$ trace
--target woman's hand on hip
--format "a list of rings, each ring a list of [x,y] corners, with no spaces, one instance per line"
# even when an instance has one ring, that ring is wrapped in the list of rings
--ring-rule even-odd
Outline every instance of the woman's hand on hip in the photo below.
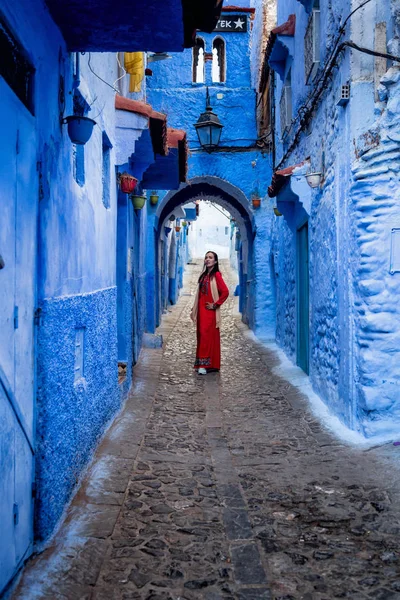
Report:
[[[206,304],[206,309],[211,310],[216,310],[216,305],[214,303],[208,302]]]

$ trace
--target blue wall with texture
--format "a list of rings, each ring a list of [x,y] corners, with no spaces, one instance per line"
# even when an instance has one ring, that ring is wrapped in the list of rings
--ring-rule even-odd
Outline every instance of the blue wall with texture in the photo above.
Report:
[[[397,176],[392,168],[397,155],[397,143],[390,140],[391,108],[397,100],[397,76],[385,75],[388,64],[363,53],[346,49],[340,56],[307,128],[293,145],[304,103],[315,91],[327,60],[338,38],[339,23],[343,23],[354,7],[345,0],[334,5],[321,0],[320,65],[315,77],[305,84],[305,35],[312,11],[312,2],[278,2],[278,26],[292,14],[296,17],[295,35],[290,39],[281,37],[289,50],[282,66],[282,77],[278,75],[275,95],[277,163],[278,170],[308,161],[274,199],[282,209],[284,217],[272,217],[272,256],[276,274],[277,340],[291,358],[297,360],[298,309],[299,305],[296,234],[301,222],[292,210],[305,212],[309,227],[310,320],[309,324],[310,376],[314,389],[343,422],[368,436],[395,433],[399,426],[399,371],[397,353],[392,343],[398,335],[396,313],[397,273],[389,271],[394,251],[397,222],[393,212],[393,192]],[[394,32],[388,4],[372,1],[350,18],[340,41],[350,40],[362,46],[371,47],[371,39],[385,48]],[[292,125],[282,137],[280,103],[284,80],[290,68],[291,72]],[[303,194],[294,191],[306,171],[323,173],[320,187]],[[338,92],[343,84],[350,84],[349,103],[338,103]]]
[[[266,206],[253,210],[251,202],[252,194],[264,195],[271,176],[271,167],[269,155],[260,152],[256,145],[257,134],[256,111],[256,92],[253,85],[250,61],[253,13],[248,2],[241,2],[234,13],[247,20],[247,33],[229,33],[197,34],[204,43],[205,53],[212,53],[213,42],[217,37],[225,41],[226,63],[226,77],[223,83],[212,82],[212,61],[205,60],[205,83],[193,82],[193,50],[186,50],[181,54],[172,54],[172,58],[152,65],[153,74],[147,81],[148,100],[158,110],[167,113],[169,123],[174,127],[186,130],[190,152],[188,166],[188,181],[214,177],[215,186],[213,201],[218,202],[220,197],[218,189],[224,189],[225,184],[231,184],[244,195],[243,216],[233,215],[240,220],[240,226],[246,230],[245,219],[248,231],[243,237],[249,240],[250,255],[245,257],[241,264],[244,271],[242,279],[242,307],[245,312],[244,318],[262,337],[273,338],[275,326],[275,316],[268,295],[271,277],[268,261],[268,241],[264,233],[269,218]],[[200,147],[194,125],[201,113],[205,111],[206,86],[209,86],[211,106],[224,126],[218,150],[208,154]],[[221,19],[229,18],[231,13],[223,12]],[[229,211],[229,200],[224,205]]]

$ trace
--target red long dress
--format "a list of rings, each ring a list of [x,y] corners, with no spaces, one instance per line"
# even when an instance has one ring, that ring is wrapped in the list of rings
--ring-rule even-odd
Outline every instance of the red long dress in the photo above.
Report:
[[[229,291],[219,271],[213,275],[216,280],[219,297],[218,301],[214,302],[211,291],[210,278],[208,274],[204,277],[201,283],[199,293],[197,320],[197,347],[194,369],[203,368],[220,370],[220,357],[221,353],[220,346],[220,330],[216,326],[216,314],[215,310],[210,310],[206,308],[206,303],[210,302],[220,306],[225,302],[229,295]]]

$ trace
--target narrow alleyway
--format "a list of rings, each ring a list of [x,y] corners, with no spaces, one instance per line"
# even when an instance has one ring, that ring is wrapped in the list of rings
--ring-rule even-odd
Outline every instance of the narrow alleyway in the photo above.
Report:
[[[59,599],[122,600],[230,599],[243,600],[270,599],[319,600],[337,598],[388,600],[400,599],[400,568],[398,546],[400,531],[400,484],[397,447],[356,449],[338,441],[320,425],[297,390],[271,372],[278,358],[245,336],[246,329],[236,312],[236,298],[230,297],[223,310],[222,373],[198,377],[192,370],[195,336],[189,317],[192,297],[187,286],[177,305],[165,316],[159,332],[164,336],[164,349],[145,349],[135,370],[135,385],[124,409],[107,434],[81,488],[68,511],[66,521],[48,549],[30,562],[13,600]],[[190,266],[187,281],[193,292],[200,265]],[[226,277],[233,287],[233,274]]]

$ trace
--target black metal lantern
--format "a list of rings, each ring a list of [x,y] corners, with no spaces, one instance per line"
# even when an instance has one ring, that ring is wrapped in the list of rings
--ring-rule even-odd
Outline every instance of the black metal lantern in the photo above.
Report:
[[[212,152],[219,144],[220,139],[223,126],[220,122],[218,116],[212,112],[212,108],[210,104],[210,100],[208,87],[207,86],[206,107],[206,111],[201,114],[197,122],[194,126],[196,129],[200,144],[208,152]]]

